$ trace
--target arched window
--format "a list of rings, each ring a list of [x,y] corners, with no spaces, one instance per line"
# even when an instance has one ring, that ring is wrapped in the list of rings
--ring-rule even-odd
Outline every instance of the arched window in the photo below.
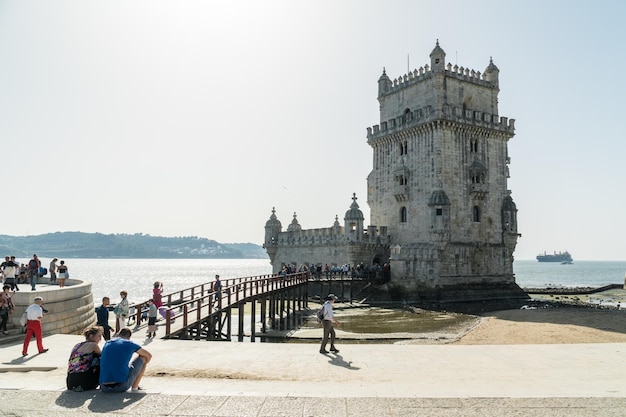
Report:
[[[476,222],[480,222],[480,209],[478,206],[474,206],[472,210],[473,217],[473,221]]]
[[[413,117],[413,115],[410,109],[408,108],[406,109],[405,109],[403,114],[404,118],[404,121],[407,123],[411,121]]]
[[[401,207],[400,212],[400,222],[402,223],[406,223],[407,221],[407,212],[406,207]]]

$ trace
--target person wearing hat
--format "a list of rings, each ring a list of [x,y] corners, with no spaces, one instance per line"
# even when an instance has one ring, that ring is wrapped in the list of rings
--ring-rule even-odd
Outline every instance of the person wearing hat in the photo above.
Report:
[[[338,298],[333,294],[329,294],[326,298],[326,300],[323,306],[324,311],[323,318],[323,337],[320,348],[320,353],[325,354],[330,353],[325,349],[330,337],[330,351],[338,354],[339,350],[334,346],[335,338],[335,334],[334,325],[340,325],[340,322],[334,317],[333,304]]]

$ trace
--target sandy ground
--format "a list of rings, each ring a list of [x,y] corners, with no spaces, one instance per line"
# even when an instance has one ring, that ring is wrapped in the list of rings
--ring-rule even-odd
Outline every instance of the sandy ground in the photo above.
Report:
[[[480,321],[473,327],[465,331],[460,338],[451,344],[475,345],[496,344],[558,344],[581,343],[626,343],[626,310],[566,307],[510,310],[485,313],[480,316]]]

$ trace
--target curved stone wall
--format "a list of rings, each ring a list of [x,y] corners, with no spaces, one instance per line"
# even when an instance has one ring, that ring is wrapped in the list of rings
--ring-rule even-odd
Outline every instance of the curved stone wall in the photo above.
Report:
[[[56,285],[49,285],[47,279],[43,278],[38,283],[36,291],[31,291],[29,284],[20,284],[21,290],[11,296],[16,309],[10,317],[11,322],[18,328],[22,327],[19,322],[21,316],[27,307],[32,304],[35,297],[40,296],[44,301],[43,306],[48,312],[42,320],[43,335],[58,334],[80,334],[85,329],[97,323],[93,298],[91,290],[92,286],[90,282],[73,279],[67,279],[64,288],[60,288]]]

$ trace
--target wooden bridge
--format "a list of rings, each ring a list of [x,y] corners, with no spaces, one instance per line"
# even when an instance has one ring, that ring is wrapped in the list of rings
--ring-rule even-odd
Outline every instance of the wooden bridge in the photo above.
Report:
[[[245,316],[249,314],[250,324],[250,339],[253,343],[256,338],[256,324],[259,319],[261,323],[261,332],[266,333],[268,324],[272,329],[283,330],[296,328],[302,318],[301,310],[308,308],[307,284],[309,277],[309,272],[286,275],[266,275],[222,280],[222,286],[219,292],[214,291],[210,282],[163,295],[163,312],[165,324],[158,327],[165,330],[165,334],[159,332],[160,337],[167,338],[221,340],[232,340],[232,312],[237,309],[237,341],[244,341]],[[135,330],[146,323],[145,316],[148,307],[145,301],[132,305],[136,310],[129,320],[130,325],[135,324]],[[260,311],[257,320],[257,303]]]

